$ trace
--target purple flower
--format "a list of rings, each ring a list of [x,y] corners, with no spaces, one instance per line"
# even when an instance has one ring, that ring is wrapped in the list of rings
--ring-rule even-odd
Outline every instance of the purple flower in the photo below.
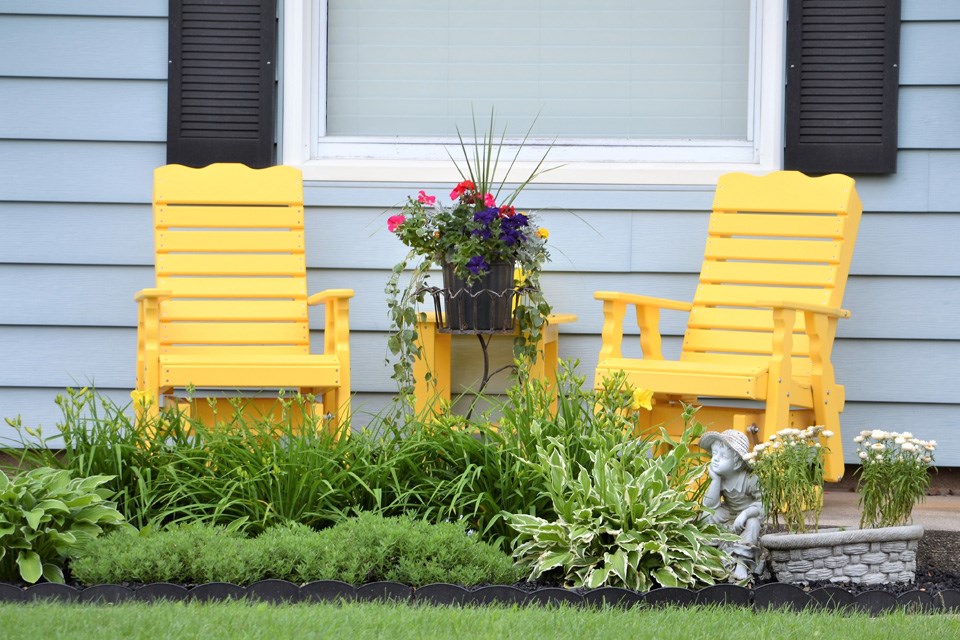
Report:
[[[525,240],[526,236],[518,229],[502,229],[499,238],[507,246],[512,246]]]
[[[499,215],[499,209],[496,207],[491,207],[478,211],[474,215],[474,221],[489,226]]]
[[[481,256],[473,256],[468,262],[466,266],[469,271],[474,274],[477,275],[488,270],[489,266]]]

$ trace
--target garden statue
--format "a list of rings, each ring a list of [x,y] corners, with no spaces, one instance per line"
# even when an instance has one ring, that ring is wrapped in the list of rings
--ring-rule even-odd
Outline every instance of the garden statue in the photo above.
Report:
[[[731,575],[738,581],[745,581],[757,568],[757,559],[759,555],[758,539],[765,516],[757,477],[751,473],[748,462],[752,456],[747,437],[742,433],[733,429],[721,432],[707,432],[700,438],[699,447],[711,453],[711,461],[708,468],[710,484],[704,495],[703,505],[714,512],[706,517],[709,523],[723,526],[741,537],[739,541],[722,545],[731,557]]]

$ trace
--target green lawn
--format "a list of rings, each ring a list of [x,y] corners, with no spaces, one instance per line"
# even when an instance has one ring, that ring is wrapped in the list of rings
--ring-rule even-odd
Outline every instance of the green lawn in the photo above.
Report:
[[[69,605],[43,604],[0,605],[0,635],[7,640],[110,638],[201,638],[205,640],[251,638],[340,638],[354,640],[365,638],[478,638],[530,640],[544,638],[585,639],[683,639],[698,638],[750,640],[769,638],[795,638],[803,640],[853,638],[863,639],[952,638],[960,637],[960,615],[911,615],[896,613],[873,618],[861,614],[759,613],[739,608],[641,609],[631,611],[570,608],[458,608],[360,603],[274,606],[248,603],[182,604]]]

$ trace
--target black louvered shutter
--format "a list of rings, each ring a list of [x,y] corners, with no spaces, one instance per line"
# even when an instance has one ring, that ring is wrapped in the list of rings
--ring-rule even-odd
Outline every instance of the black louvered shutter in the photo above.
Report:
[[[893,173],[896,169],[900,0],[790,0],[787,33],[787,60],[785,168],[811,173]]]
[[[199,167],[215,162],[237,162],[260,168],[275,164],[276,76],[277,27],[276,0],[170,0],[167,162]]]

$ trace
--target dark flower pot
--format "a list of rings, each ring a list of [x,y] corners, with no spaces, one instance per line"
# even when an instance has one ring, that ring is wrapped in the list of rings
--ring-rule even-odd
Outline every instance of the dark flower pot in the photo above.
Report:
[[[475,332],[511,332],[514,326],[513,305],[515,290],[513,263],[492,263],[488,272],[470,284],[456,275],[453,264],[443,264],[443,275],[445,311],[442,325],[447,331],[468,333]]]

